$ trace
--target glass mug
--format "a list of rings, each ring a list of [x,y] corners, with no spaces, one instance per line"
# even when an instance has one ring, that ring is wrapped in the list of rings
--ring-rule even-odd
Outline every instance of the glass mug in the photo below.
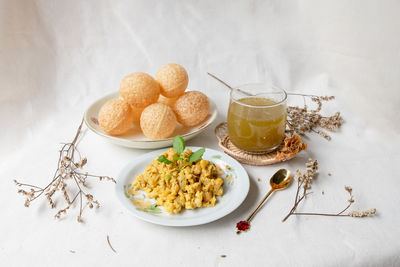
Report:
[[[256,83],[254,84],[247,84],[233,89],[230,94],[230,101],[227,120],[229,137],[234,145],[243,150],[253,153],[263,153],[272,151],[279,147],[285,137],[286,121],[286,103],[287,95],[285,91],[273,86],[265,84]]]

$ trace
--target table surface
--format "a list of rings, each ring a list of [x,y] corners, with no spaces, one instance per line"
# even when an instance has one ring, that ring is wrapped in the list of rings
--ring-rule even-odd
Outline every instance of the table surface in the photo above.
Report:
[[[84,2],[13,1],[0,1],[0,126],[0,207],[2,211],[0,233],[0,262],[8,266],[186,266],[400,266],[400,201],[399,194],[400,182],[397,169],[400,159],[399,132],[400,37],[399,2],[391,1],[244,1],[102,1]],[[118,90],[120,81],[125,74],[138,71],[154,75],[159,67],[169,62],[181,63],[187,69],[190,79],[188,90],[201,90],[217,103],[219,115],[215,124],[187,144],[219,149],[213,131],[216,124],[225,120],[229,97],[225,88],[207,76],[206,72],[214,73],[234,85],[262,81],[272,82],[288,91],[322,95],[335,95],[337,100],[326,105],[326,113],[341,111],[346,123],[329,141],[312,134],[306,140],[309,149],[293,160],[278,165],[258,167],[243,165],[250,176],[250,191],[244,203],[236,210],[220,220],[201,226],[178,228],[158,226],[137,219],[119,203],[114,193],[114,184],[91,182],[91,192],[100,200],[101,208],[97,211],[85,210],[83,225],[76,222],[76,208],[60,221],[53,220],[53,213],[42,200],[35,201],[29,209],[23,206],[23,198],[17,194],[13,179],[41,185],[48,181],[55,167],[60,143],[71,140],[86,108],[99,97]],[[293,171],[303,167],[308,158],[319,159],[320,172],[312,187],[313,193],[301,207],[303,211],[337,212],[346,205],[347,197],[344,186],[352,186],[355,198],[354,209],[376,208],[378,212],[376,217],[360,219],[344,217],[291,217],[284,223],[280,222],[291,207],[296,189],[295,185],[272,196],[254,220],[252,228],[247,234],[235,235],[234,224],[245,217],[269,189],[269,177],[279,168],[288,168]],[[81,153],[88,158],[87,171],[116,177],[125,165],[146,152],[113,145],[87,130],[79,145]],[[117,253],[112,252],[107,243],[107,235]]]

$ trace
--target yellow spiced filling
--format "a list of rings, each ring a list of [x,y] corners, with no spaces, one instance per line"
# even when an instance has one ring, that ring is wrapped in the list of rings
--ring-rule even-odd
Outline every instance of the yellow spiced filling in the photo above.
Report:
[[[140,190],[147,192],[147,197],[156,199],[156,204],[164,207],[167,212],[174,213],[178,213],[184,209],[192,209],[204,207],[211,207],[215,206],[217,201],[216,196],[223,196],[223,179],[219,176],[216,165],[208,160],[200,159],[194,162],[189,162],[189,157],[194,153],[187,148],[180,156],[174,149],[170,149],[162,154],[166,159],[173,163],[167,164],[155,159],[146,167],[144,173],[136,176],[132,184],[133,192]],[[177,160],[178,156],[182,159]]]

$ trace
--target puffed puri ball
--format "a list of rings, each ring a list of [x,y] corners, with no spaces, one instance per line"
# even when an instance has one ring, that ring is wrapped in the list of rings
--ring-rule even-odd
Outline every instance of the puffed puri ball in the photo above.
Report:
[[[111,135],[120,135],[128,131],[132,125],[133,121],[132,110],[129,104],[125,100],[119,99],[113,99],[106,102],[101,108],[98,115],[98,120],[101,127],[105,132]]]
[[[138,108],[131,106],[132,111],[133,123],[137,123],[141,121],[140,120],[141,114],[144,109],[145,108]]]
[[[198,91],[190,91],[185,93],[180,97],[176,101],[173,107],[173,110],[177,118],[178,122],[185,126],[194,126],[200,123],[205,120],[207,116],[209,111],[210,105],[209,101],[206,95]]]
[[[144,108],[149,105],[153,103],[157,102],[160,94],[160,88],[158,82],[149,75],[145,73],[135,72],[124,77],[120,85],[120,96],[125,100],[133,107],[140,108]]]
[[[189,79],[186,71],[181,65],[173,63],[168,64],[163,66],[157,71],[155,78],[160,85],[161,93],[162,95],[168,98],[173,98],[181,96],[187,88]]]
[[[162,139],[170,137],[174,131],[176,127],[176,117],[174,113],[170,107],[164,104],[160,103],[154,103],[144,109],[141,115],[140,120],[140,126],[145,136],[149,137],[151,139]]]
[[[161,94],[158,100],[159,103],[162,103],[171,107],[172,108],[174,104],[178,98],[179,97],[173,98],[169,98],[165,97],[162,95]]]

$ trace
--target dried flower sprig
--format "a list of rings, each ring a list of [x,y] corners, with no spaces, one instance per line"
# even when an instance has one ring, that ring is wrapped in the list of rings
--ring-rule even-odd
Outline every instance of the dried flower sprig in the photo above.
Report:
[[[292,94],[293,95],[299,95],[304,97],[304,105],[302,108],[298,107],[293,107],[291,106],[287,107],[287,118],[288,116],[287,125],[288,128],[286,132],[291,135],[295,133],[304,136],[308,132],[314,132],[318,134],[328,140],[331,140],[331,136],[325,131],[320,129],[324,129],[330,131],[334,131],[338,129],[343,123],[343,119],[339,111],[334,114],[334,115],[326,117],[321,115],[320,113],[324,101],[330,101],[336,98],[333,96],[320,96],[300,94]],[[317,108],[309,110],[307,105],[305,101],[305,97],[309,97],[313,102],[317,104]]]
[[[295,198],[294,205],[290,211],[287,215],[282,221],[283,222],[287,220],[290,216],[295,215],[308,215],[331,216],[336,216],[359,217],[368,217],[376,214],[376,208],[364,211],[351,211],[346,214],[344,214],[350,207],[355,201],[352,192],[352,188],[349,186],[345,186],[345,190],[349,193],[348,205],[341,211],[337,213],[325,213],[303,212],[296,212],[298,205],[312,192],[307,192],[311,187],[312,182],[318,169],[318,161],[309,159],[309,160],[306,164],[306,171],[302,172],[299,170],[296,171],[297,181],[297,189]]]
[[[72,207],[75,202],[79,199],[79,214],[77,217],[77,222],[83,222],[82,215],[85,205],[91,209],[95,207],[99,209],[100,203],[90,194],[83,189],[87,188],[87,178],[90,177],[99,179],[100,181],[105,180],[116,182],[113,178],[106,176],[93,175],[86,172],[82,172],[81,170],[87,163],[87,158],[81,156],[77,148],[78,140],[82,133],[83,119],[72,142],[68,143],[64,143],[59,153],[57,168],[50,183],[44,187],[22,183],[21,183],[14,179],[15,184],[19,187],[18,193],[19,193],[25,196],[25,207],[29,207],[33,201],[43,195],[44,195],[50,205],[51,208],[56,208],[56,202],[54,198],[57,192],[61,194],[66,203],[66,206],[58,211],[54,216],[57,219],[66,214],[68,210]],[[74,184],[73,189],[68,184],[70,183]],[[72,200],[69,196],[73,194]],[[77,193],[72,193],[77,191]]]

